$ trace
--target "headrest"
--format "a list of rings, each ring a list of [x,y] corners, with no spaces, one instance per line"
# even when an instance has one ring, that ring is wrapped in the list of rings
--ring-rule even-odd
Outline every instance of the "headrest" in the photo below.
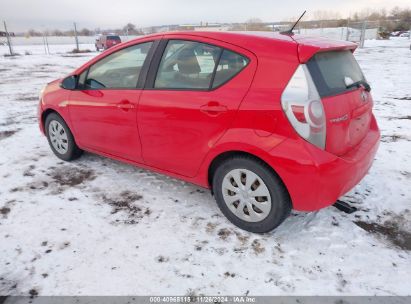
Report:
[[[194,49],[191,49],[187,48],[189,49],[184,49],[179,53],[178,58],[178,68],[181,73],[186,74],[197,74],[201,72],[201,69],[196,56],[194,52]]]

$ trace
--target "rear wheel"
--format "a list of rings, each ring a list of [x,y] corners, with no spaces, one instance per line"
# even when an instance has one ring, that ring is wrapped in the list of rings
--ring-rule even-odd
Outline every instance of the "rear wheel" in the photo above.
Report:
[[[65,122],[62,117],[55,113],[51,113],[46,117],[45,124],[45,128],[48,141],[51,148],[55,155],[61,159],[66,161],[70,161],[75,159],[82,155],[82,150],[78,148],[76,144],[73,136],[70,130]]]
[[[237,156],[228,159],[219,165],[214,174],[213,179],[213,190],[218,206],[226,217],[234,224],[240,228],[251,232],[260,233],[271,231],[281,224],[289,214],[291,210],[291,202],[287,191],[278,176],[264,163],[253,158],[245,156]]]

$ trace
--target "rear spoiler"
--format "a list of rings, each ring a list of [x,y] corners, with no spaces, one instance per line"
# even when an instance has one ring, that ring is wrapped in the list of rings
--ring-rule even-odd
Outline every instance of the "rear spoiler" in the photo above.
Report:
[[[300,63],[305,63],[314,55],[319,52],[333,51],[344,50],[349,50],[353,52],[357,48],[357,44],[351,42],[334,40],[316,37],[300,37],[296,36],[298,37],[293,37],[295,42],[298,43],[298,56]]]

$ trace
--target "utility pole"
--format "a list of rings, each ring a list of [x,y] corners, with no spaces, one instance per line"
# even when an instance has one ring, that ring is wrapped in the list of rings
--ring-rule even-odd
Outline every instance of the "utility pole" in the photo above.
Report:
[[[365,38],[367,23],[366,19],[363,23],[361,32],[360,43],[360,48],[363,48],[364,46]]]
[[[46,46],[44,32],[43,34],[43,38],[42,36],[43,40],[43,44],[45,53],[47,56],[47,51]]]
[[[349,19],[347,19],[346,35],[346,41],[350,40],[349,39],[349,33],[350,35],[349,28]]]
[[[76,23],[74,21],[73,25],[74,23],[74,32],[75,36],[76,48],[78,52],[79,50],[79,45],[77,31]]]
[[[4,22],[4,28],[6,33],[7,41],[9,48],[10,56],[13,56],[14,55],[11,43],[11,41],[9,33],[7,29],[6,23],[4,20],[3,24]]]
[[[48,41],[48,36],[47,35],[49,34],[46,34],[45,41],[46,41],[47,53],[50,54],[49,46]]]
[[[48,55],[50,54],[48,42],[48,38],[47,37],[48,33],[47,31],[43,31],[43,41],[45,54]]]

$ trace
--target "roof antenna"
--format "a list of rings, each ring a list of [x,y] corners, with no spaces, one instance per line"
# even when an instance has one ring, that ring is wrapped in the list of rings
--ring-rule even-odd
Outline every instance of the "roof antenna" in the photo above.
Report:
[[[296,26],[305,14],[306,13],[306,9],[302,14],[290,29],[279,33],[286,35],[290,35],[290,36],[294,35],[293,31]]]

